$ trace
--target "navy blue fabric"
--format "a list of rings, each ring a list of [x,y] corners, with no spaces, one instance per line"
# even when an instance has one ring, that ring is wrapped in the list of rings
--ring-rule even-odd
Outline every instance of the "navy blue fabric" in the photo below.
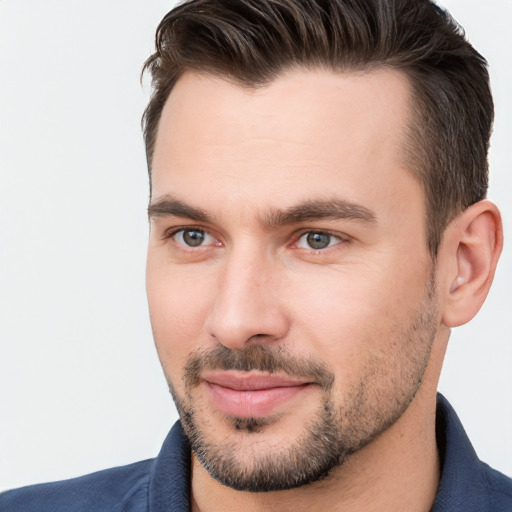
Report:
[[[190,449],[186,437],[178,421],[170,431],[157,458],[103,471],[65,481],[29,486],[0,494],[0,512],[188,512],[190,508]],[[439,395],[437,411],[437,440],[443,469],[437,495],[431,512],[512,512],[512,480],[481,462],[478,458],[455,412],[443,396]]]
[[[442,464],[442,475],[435,501],[431,512],[512,512],[512,480],[479,460],[456,413],[448,402],[442,395],[438,394],[436,422],[436,432],[438,448]]]
[[[188,512],[190,508],[189,502],[190,452],[188,441],[178,421],[167,436],[157,458],[97,472],[77,478],[57,482],[34,485],[13,490],[0,494],[0,512]]]

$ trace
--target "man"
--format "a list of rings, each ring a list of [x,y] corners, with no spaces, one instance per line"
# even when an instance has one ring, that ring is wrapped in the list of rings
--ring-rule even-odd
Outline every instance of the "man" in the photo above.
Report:
[[[154,92],[143,119],[151,186],[147,288],[155,344],[182,422],[173,427],[157,459],[76,479],[8,492],[0,499],[2,510],[465,510],[509,510],[512,506],[512,481],[478,461],[452,408],[436,391],[450,328],[468,322],[480,308],[490,287],[502,245],[501,219],[497,208],[486,199],[488,140],[494,114],[484,59],[465,41],[448,15],[426,0],[307,0],[211,0],[185,3],[165,16],[157,32],[157,52],[145,63],[153,78]]]

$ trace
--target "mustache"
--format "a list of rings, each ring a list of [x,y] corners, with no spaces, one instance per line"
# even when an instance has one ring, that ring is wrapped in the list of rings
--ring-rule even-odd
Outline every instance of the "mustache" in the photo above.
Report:
[[[191,354],[184,368],[184,378],[186,387],[190,389],[199,385],[202,373],[206,371],[222,370],[227,371],[231,370],[248,372],[254,370],[271,374],[278,373],[283,373],[292,377],[308,380],[318,385],[327,391],[332,387],[334,380],[334,374],[328,371],[324,363],[309,357],[301,357],[293,356],[285,351],[282,347],[277,347],[269,345],[253,345],[240,349],[230,349],[222,345],[220,345],[210,350],[203,350]]]

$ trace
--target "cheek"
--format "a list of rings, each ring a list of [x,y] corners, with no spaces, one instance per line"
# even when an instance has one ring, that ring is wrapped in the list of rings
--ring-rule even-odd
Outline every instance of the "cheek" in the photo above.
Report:
[[[210,305],[210,297],[214,291],[214,286],[207,286],[208,281],[193,272],[177,267],[172,268],[161,262],[149,253],[148,258],[146,277],[146,285],[150,318],[157,351],[166,375],[176,381],[175,375],[180,374],[189,354],[198,348],[201,343],[206,340],[203,328]]]
[[[396,280],[393,273],[381,271],[364,272],[361,268],[361,272],[341,273],[333,273],[329,279],[323,279],[320,286],[313,287],[298,283],[293,295],[296,339],[301,339],[305,350],[313,351],[335,374],[341,385],[353,382],[361,377],[368,367],[385,366],[393,359],[395,353],[401,349],[396,345],[402,331],[407,329],[424,295],[424,281],[418,277],[419,272]]]

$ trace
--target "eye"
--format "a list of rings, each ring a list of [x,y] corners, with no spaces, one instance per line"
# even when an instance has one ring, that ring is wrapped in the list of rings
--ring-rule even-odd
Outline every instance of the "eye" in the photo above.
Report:
[[[316,232],[312,231],[304,234],[299,238],[296,244],[298,248],[314,250],[322,250],[337,244],[341,242],[341,238],[325,232]]]
[[[215,242],[215,238],[204,230],[198,229],[185,228],[178,231],[174,232],[171,236],[176,242],[182,245],[189,247],[197,247],[207,245],[213,245]]]

